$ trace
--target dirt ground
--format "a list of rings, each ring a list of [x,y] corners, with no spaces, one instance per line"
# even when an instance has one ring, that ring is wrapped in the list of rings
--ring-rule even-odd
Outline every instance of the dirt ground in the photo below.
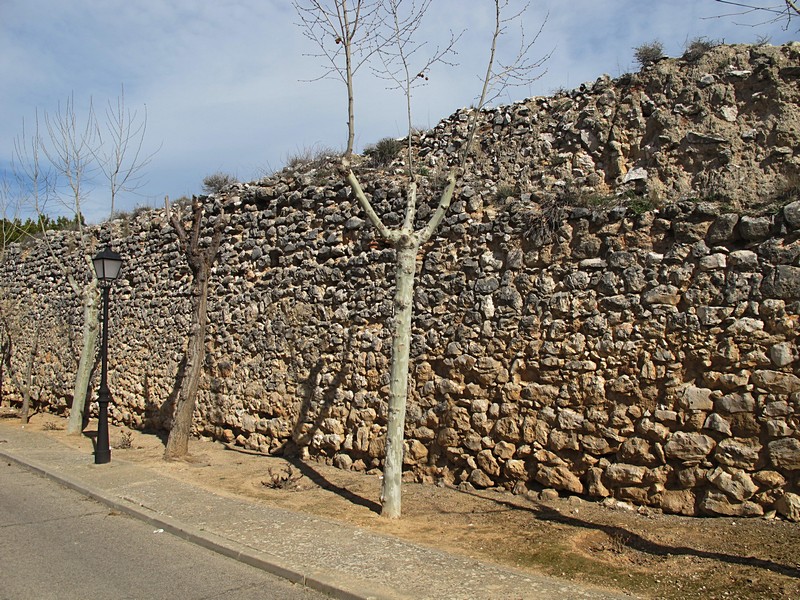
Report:
[[[544,500],[497,491],[465,492],[430,485],[404,484],[402,520],[390,521],[379,518],[379,476],[345,471],[316,462],[302,463],[229,449],[217,442],[192,440],[188,460],[163,462],[164,441],[158,436],[111,426],[110,437],[115,458],[139,463],[222,494],[241,496],[260,502],[343,521],[443,550],[536,572],[617,588],[650,599],[733,599],[800,598],[800,525],[776,519],[692,518],[660,514],[656,511],[571,498]],[[36,414],[27,427],[50,434],[66,444],[85,444],[80,438],[65,435],[66,420],[56,416]]]

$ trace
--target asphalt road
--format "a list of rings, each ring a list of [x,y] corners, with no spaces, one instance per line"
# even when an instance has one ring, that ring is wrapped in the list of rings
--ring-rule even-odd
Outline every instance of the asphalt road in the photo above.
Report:
[[[129,517],[115,513],[103,505],[4,460],[0,465],[0,600],[67,600],[91,598],[114,600],[185,600],[224,599],[317,600],[327,597],[182,540]]]

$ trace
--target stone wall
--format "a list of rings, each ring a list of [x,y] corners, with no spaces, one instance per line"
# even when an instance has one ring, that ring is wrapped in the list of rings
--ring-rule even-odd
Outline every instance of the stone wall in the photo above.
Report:
[[[698,61],[663,61],[644,72],[611,81],[607,78],[551,99],[534,99],[481,114],[480,151],[458,184],[450,212],[418,260],[405,457],[408,479],[520,491],[547,488],[598,498],[609,497],[683,514],[756,515],[800,501],[800,367],[796,342],[800,309],[800,205],[796,178],[800,156],[797,108],[798,46],[719,49]],[[238,184],[205,201],[214,219],[223,205],[229,221],[211,282],[206,362],[195,419],[196,433],[266,453],[293,453],[363,472],[380,468],[385,442],[394,254],[368,224],[334,166],[323,161],[247,184]],[[164,211],[145,211],[93,232],[98,246],[110,238],[125,260],[123,279],[113,286],[110,355],[113,420],[141,428],[167,428],[188,330],[190,275]],[[40,322],[34,387],[53,411],[67,411],[80,339],[81,309],[43,245],[32,242],[7,249],[0,286],[17,331],[12,368],[21,373]],[[441,167],[463,140],[464,110],[414,140],[421,160],[419,225],[429,216],[441,187]],[[401,223],[405,179],[400,158],[390,169],[374,170],[364,161],[357,169],[363,187],[388,225]],[[53,235],[52,247],[66,260],[79,265],[73,232]]]
[[[777,217],[740,217],[704,203],[670,205],[657,212],[573,209],[545,244],[533,244],[527,219],[495,203],[490,191],[479,193],[463,187],[440,233],[419,261],[412,354],[413,384],[408,412],[406,460],[410,478],[484,487],[546,487],[594,497],[612,497],[682,513],[755,515],[771,508],[784,492],[798,492],[800,461],[800,393],[796,341],[800,291],[800,203],[789,204]],[[212,283],[207,363],[196,418],[196,432],[267,453],[293,451],[319,457],[345,468],[365,470],[381,467],[385,428],[393,252],[371,237],[345,187],[333,183],[317,187],[307,174],[270,179],[271,185],[241,185],[225,200],[231,219]],[[126,260],[124,279],[114,287],[111,348],[112,419],[138,427],[161,426],[178,371],[187,327],[189,276],[161,211],[118,222],[115,245]],[[79,309],[39,248],[16,249],[3,269],[14,295],[25,297],[25,287],[40,282],[37,304],[64,323],[79,324]],[[76,341],[53,329],[43,381],[56,408],[66,406]],[[399,189],[376,178],[366,189],[388,214]]]

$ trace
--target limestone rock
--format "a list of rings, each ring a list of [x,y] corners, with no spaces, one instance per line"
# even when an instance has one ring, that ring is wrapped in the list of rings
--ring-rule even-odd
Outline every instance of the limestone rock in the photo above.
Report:
[[[796,201],[790,203],[783,207],[783,216],[789,226],[794,229],[800,228],[800,201]]]
[[[646,467],[616,463],[608,466],[605,472],[605,478],[612,486],[627,486],[641,484],[647,472]]]
[[[758,489],[750,477],[744,471],[737,469],[733,469],[731,473],[721,468],[717,468],[709,474],[707,478],[709,482],[736,502],[742,502],[752,497]]]
[[[782,515],[789,520],[795,522],[800,522],[800,495],[787,492],[782,495],[777,501],[774,508]]]
[[[494,482],[485,472],[480,469],[473,469],[470,474],[468,479],[469,483],[479,488],[488,488],[494,486]]]
[[[724,494],[720,492],[708,491],[699,506],[701,512],[705,514],[713,514],[725,516],[750,517],[757,516],[762,516],[764,513],[763,507],[756,503],[751,501],[739,502],[733,501]]]
[[[539,465],[536,470],[535,475],[535,479],[540,483],[544,485],[558,490],[562,490],[578,494],[583,493],[583,485],[579,478],[565,466],[558,466],[552,467],[544,465]]]
[[[760,370],[753,373],[751,380],[755,385],[773,393],[784,394],[790,394],[800,391],[800,377],[793,374],[776,371]]]
[[[716,444],[714,440],[709,436],[694,432],[683,432],[679,431],[674,433],[664,447],[665,455],[670,459],[675,459],[687,462],[698,462],[704,459],[714,448]]]
[[[664,490],[659,496],[659,500],[658,504],[665,513],[678,514],[692,516],[696,514],[695,504],[696,500],[695,494],[690,490]]]
[[[768,443],[767,449],[771,464],[778,469],[793,470],[800,470],[800,440],[793,438],[782,438]]]
[[[721,441],[716,447],[714,454],[715,459],[724,465],[744,469],[754,469],[759,459],[759,454],[762,447],[755,442],[746,442],[730,438]]]
[[[698,410],[705,411],[712,410],[714,405],[712,398],[712,390],[707,388],[701,388],[694,386],[687,386],[684,391],[680,404],[681,408],[688,410]]]

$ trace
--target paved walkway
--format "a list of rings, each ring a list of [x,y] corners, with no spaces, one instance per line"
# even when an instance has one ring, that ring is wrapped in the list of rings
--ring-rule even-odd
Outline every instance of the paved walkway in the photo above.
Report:
[[[457,556],[349,525],[235,498],[221,496],[169,477],[155,470],[114,458],[110,464],[94,465],[91,453],[66,446],[46,435],[0,422],[0,456],[57,481],[109,506],[197,544],[340,599],[489,600],[621,599],[630,597],[613,591],[574,584],[566,580],[538,576],[491,564]]]

